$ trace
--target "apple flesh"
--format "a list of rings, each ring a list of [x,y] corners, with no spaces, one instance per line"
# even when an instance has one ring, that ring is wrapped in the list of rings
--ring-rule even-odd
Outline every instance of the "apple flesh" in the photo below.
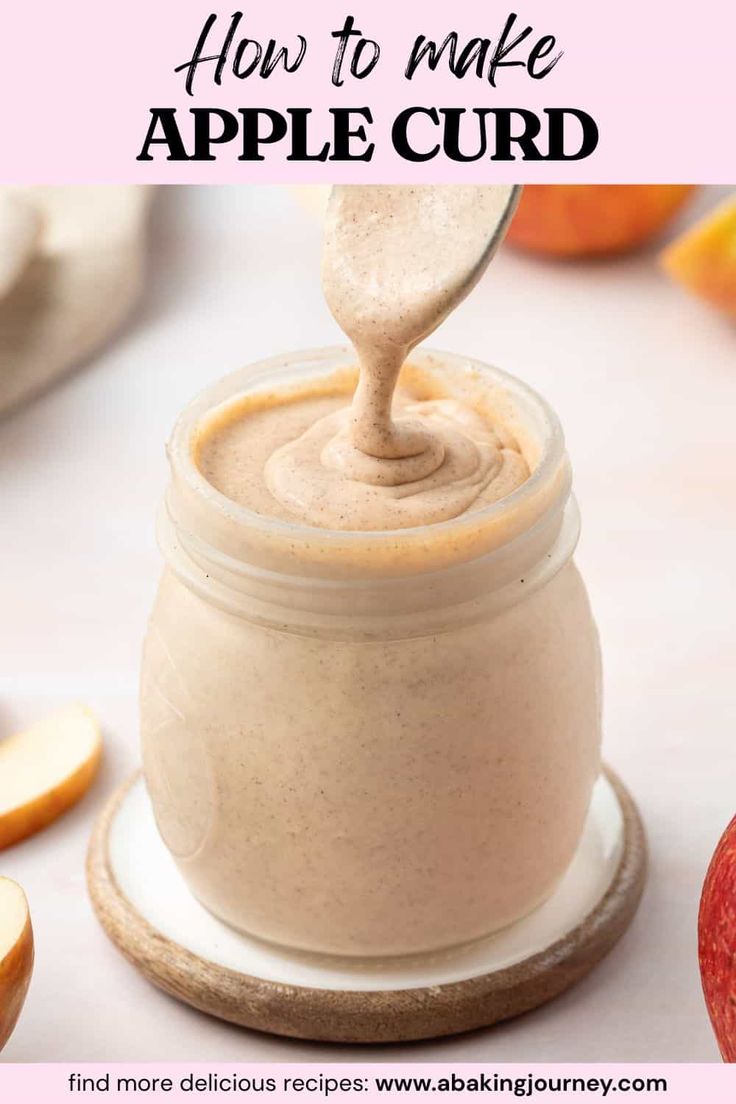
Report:
[[[731,197],[676,240],[663,252],[661,260],[665,271],[677,282],[702,299],[729,315],[736,316],[736,197]]]
[[[563,257],[573,257],[622,253],[642,245],[665,226],[693,191],[693,185],[527,185],[523,190],[518,208],[507,234],[507,242],[532,252]]]
[[[0,741],[0,849],[7,847],[45,827],[80,799],[89,787],[97,771],[101,755],[101,738],[98,724],[90,711],[80,705],[74,705],[57,712],[25,731]]]
[[[736,1062],[736,816],[720,839],[707,872],[701,896],[698,926],[698,946],[700,970],[705,999],[711,1021],[723,1059],[727,1062]]]
[[[22,1008],[30,981],[34,957],[33,932],[26,898],[21,888],[13,881],[0,877],[0,1051],[4,1047],[14,1028]]]

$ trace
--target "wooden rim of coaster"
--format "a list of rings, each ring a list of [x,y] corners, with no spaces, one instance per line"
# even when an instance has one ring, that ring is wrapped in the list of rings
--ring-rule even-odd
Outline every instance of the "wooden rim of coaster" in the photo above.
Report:
[[[562,993],[585,975],[610,951],[631,923],[642,894],[646,868],[646,839],[639,812],[624,784],[609,768],[604,771],[620,804],[624,825],[622,856],[614,878],[600,902],[579,925],[538,954],[503,969],[458,981],[425,987],[379,991],[333,990],[289,985],[237,972],[198,956],[160,933],[133,907],[118,886],[108,860],[108,832],[119,807],[139,775],[134,775],[113,794],[94,827],[87,858],[87,881],[93,908],[107,935],[128,960],[154,985],[198,1010],[240,1026],[289,1037],[337,1043],[379,1043],[411,1041],[456,1034],[491,1025],[532,1010]]]

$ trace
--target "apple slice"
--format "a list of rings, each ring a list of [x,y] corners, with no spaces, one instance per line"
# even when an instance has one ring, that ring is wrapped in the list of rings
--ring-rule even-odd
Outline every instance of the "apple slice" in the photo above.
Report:
[[[671,244],[662,254],[661,261],[666,272],[676,281],[701,298],[727,314],[736,316],[736,196],[732,196]]]
[[[55,713],[27,730],[0,742],[0,850],[28,836],[49,824],[81,798],[93,780],[101,758],[101,738],[98,724],[90,711],[81,705],[73,705]]]
[[[0,876],[0,1051],[4,1047],[14,1028],[24,1002],[33,967],[34,953],[33,933],[27,902],[22,889],[15,882]]]

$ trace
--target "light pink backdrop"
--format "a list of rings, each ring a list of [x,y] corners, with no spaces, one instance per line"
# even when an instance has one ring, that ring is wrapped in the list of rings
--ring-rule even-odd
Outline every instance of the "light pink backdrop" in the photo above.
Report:
[[[533,1092],[533,1101],[581,1102],[624,1099],[647,1101],[661,1100],[667,1104],[693,1104],[702,1100],[712,1104],[732,1104],[736,1087],[736,1067],[700,1064],[635,1065],[585,1064],[566,1065],[416,1064],[222,1064],[216,1065],[152,1063],[102,1065],[93,1063],[74,1065],[39,1064],[0,1067],[0,1098],[11,1104],[66,1104],[75,1099],[82,1101],[135,1099],[178,1102],[256,1099],[266,1101],[337,1101],[354,1100],[372,1104],[378,1101],[452,1100],[470,1102],[493,1094],[474,1091],[431,1092],[408,1089],[378,1092],[374,1084],[377,1077],[449,1079],[454,1075],[467,1079],[487,1074],[522,1079],[528,1077],[554,1079],[562,1077],[611,1080],[614,1084],[610,1091],[544,1092]],[[222,1077],[275,1078],[277,1089],[273,1092],[204,1091],[200,1092],[183,1091],[176,1087],[180,1079],[191,1073],[200,1078],[212,1073]],[[284,1078],[315,1078],[319,1077],[360,1079],[366,1084],[362,1091],[283,1091]],[[175,1087],[170,1091],[161,1090],[130,1092],[114,1089],[117,1077],[171,1078]],[[68,1077],[71,1072],[96,1079],[110,1073],[110,1092],[69,1092]],[[638,1079],[666,1078],[667,1092],[629,1092],[619,1085],[621,1078]],[[498,1100],[530,1099],[503,1091],[494,1095]]]
[[[736,7],[732,0],[699,0],[695,6],[624,0],[608,7],[582,0],[527,0],[522,4],[461,0],[444,5],[408,0],[328,0],[307,6],[294,0],[215,5],[214,0],[131,0],[111,7],[94,0],[69,0],[54,4],[14,4],[5,15],[0,83],[0,180],[7,182],[202,182],[417,181],[676,182],[731,183],[736,177],[733,131]],[[237,142],[223,148],[215,163],[136,162],[146,132],[149,107],[312,106],[324,139],[329,106],[347,106],[372,106],[377,149],[371,164],[287,163],[285,148],[272,147],[265,163],[237,162]],[[586,161],[565,163],[495,162],[410,164],[401,160],[390,145],[390,123],[401,108],[411,104],[444,106],[579,107],[589,112],[600,125],[599,149]],[[545,79],[534,81],[521,69],[501,70],[496,90],[471,75],[460,81],[443,71],[404,80],[403,71],[411,43],[419,33],[441,40],[449,30],[496,39],[511,9],[538,34],[553,33],[566,55]],[[220,35],[238,5],[246,11],[242,29],[254,37],[294,42],[297,31],[308,37],[308,54],[298,74],[239,80],[227,74],[219,90],[201,72],[194,99],[187,97],[174,67],[189,58],[207,13],[218,10]],[[349,80],[339,91],[329,83],[335,43],[329,34],[350,12],[364,33],[381,41],[380,66],[364,81]]]

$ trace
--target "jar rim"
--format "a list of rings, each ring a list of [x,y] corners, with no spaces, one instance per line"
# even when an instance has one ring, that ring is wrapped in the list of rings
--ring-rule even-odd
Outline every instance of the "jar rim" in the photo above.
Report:
[[[264,359],[236,370],[203,390],[186,406],[177,421],[167,446],[167,452],[174,476],[182,481],[188,490],[228,522],[302,545],[318,536],[323,547],[360,545],[363,549],[388,542],[421,542],[424,536],[470,530],[503,515],[536,494],[558,471],[566,456],[563,430],[555,411],[534,389],[513,375],[473,358],[424,347],[416,349],[409,360],[421,369],[423,361],[435,360],[451,370],[464,369],[488,377],[508,395],[514,404],[536,419],[541,436],[538,459],[529,477],[512,492],[496,502],[453,518],[410,528],[378,530],[344,530],[320,528],[259,513],[230,499],[208,482],[195,461],[195,443],[203,419],[220,407],[231,404],[239,396],[286,380],[322,376],[355,365],[355,355],[348,345],[339,345],[291,352]]]

